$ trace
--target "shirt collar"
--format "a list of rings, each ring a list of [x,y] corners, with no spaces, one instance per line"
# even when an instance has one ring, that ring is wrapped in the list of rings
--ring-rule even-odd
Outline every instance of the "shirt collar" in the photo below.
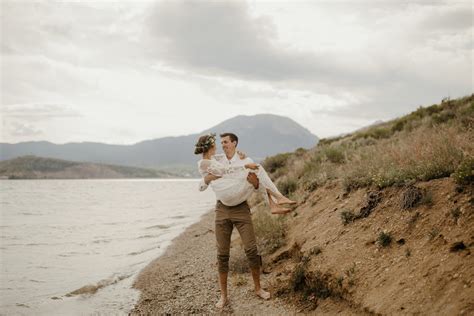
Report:
[[[237,161],[237,153],[236,151],[231,159],[228,159],[229,163],[233,163]]]

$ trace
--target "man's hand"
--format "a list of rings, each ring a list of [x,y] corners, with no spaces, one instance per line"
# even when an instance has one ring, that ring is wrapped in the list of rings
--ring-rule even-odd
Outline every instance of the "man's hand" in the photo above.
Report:
[[[244,167],[248,169],[257,170],[259,167],[259,165],[254,163],[248,163],[250,164],[246,164]]]
[[[237,151],[237,153],[242,161],[244,159],[247,157],[246,154],[240,151]]]
[[[247,181],[253,185],[255,189],[258,189],[259,185],[259,180],[255,173],[251,172],[250,171],[247,177]]]
[[[208,174],[208,175],[204,177],[204,181],[206,185],[210,185],[208,184],[212,181],[220,178],[220,176],[217,176],[212,174]]]

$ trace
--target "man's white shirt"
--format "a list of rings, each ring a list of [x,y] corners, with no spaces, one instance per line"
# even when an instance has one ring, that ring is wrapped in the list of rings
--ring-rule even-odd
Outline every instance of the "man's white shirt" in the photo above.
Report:
[[[236,167],[245,166],[246,164],[253,163],[253,161],[251,158],[247,157],[243,159],[240,159],[240,157],[236,152],[233,157],[229,160],[226,156],[225,154],[219,154],[215,155],[210,159],[213,159],[221,163],[228,165],[232,167]],[[202,178],[199,184],[199,191],[203,191],[207,189],[208,185],[205,183],[204,178]]]

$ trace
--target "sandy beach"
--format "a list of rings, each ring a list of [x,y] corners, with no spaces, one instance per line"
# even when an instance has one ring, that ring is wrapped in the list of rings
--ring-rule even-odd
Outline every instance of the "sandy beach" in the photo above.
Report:
[[[232,243],[229,279],[229,295],[230,303],[221,311],[214,307],[220,295],[217,280],[217,272],[214,227],[214,210],[211,211],[202,216],[201,220],[190,227],[173,241],[164,254],[152,262],[140,272],[132,286],[141,291],[140,298],[131,313],[131,315],[193,313],[211,313],[260,314],[287,314],[292,313],[278,297],[265,301],[257,297],[254,293],[250,273],[242,273],[242,265],[246,265],[244,251],[237,242]],[[262,273],[262,286],[268,289],[268,275]],[[233,241],[239,234],[234,229]]]

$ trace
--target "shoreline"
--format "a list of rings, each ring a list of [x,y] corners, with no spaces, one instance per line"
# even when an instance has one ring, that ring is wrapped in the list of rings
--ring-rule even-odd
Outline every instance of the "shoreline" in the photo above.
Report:
[[[151,262],[139,272],[133,283],[132,288],[140,291],[140,295],[130,315],[194,313],[217,313],[222,312],[244,314],[287,314],[292,313],[278,297],[265,301],[257,297],[254,292],[250,273],[239,273],[235,268],[235,260],[243,261],[246,266],[244,250],[232,241],[229,279],[228,284],[229,304],[222,310],[218,310],[214,306],[220,295],[218,280],[214,228],[214,208],[200,217],[198,222],[194,223],[178,236],[172,240],[165,252]],[[261,274],[262,286],[268,289],[269,281],[269,275]],[[238,236],[238,232],[234,228],[233,240]]]

